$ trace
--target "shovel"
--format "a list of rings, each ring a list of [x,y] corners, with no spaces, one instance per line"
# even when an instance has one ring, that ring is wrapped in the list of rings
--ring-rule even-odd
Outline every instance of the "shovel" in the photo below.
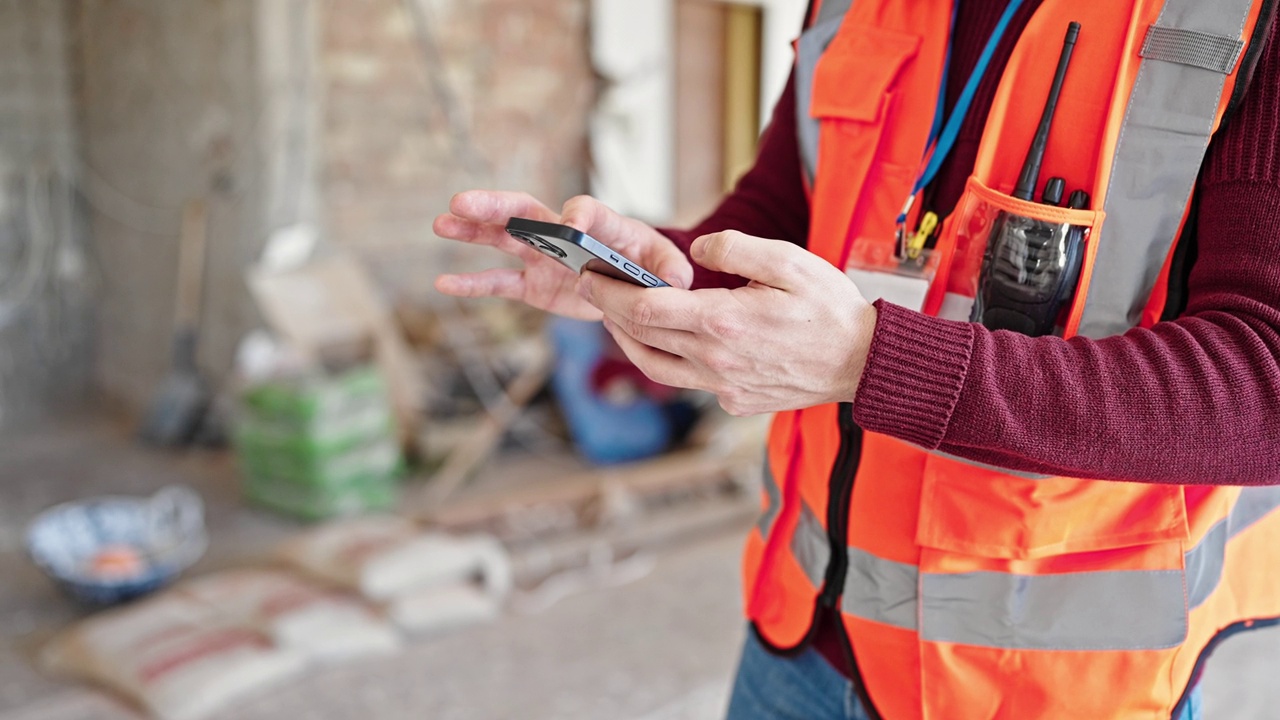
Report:
[[[209,385],[201,376],[196,364],[197,337],[202,297],[206,239],[206,209],[203,200],[191,200],[184,209],[179,248],[179,261],[174,334],[172,341],[172,367],[153,398],[141,429],[141,437],[146,443],[168,447],[184,445],[192,440],[210,403]]]

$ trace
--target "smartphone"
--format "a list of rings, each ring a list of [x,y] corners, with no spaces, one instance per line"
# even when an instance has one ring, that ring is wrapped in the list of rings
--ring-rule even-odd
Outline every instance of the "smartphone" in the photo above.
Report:
[[[557,260],[578,274],[585,269],[644,287],[670,287],[667,283],[636,263],[582,232],[564,225],[514,217],[506,224],[506,231],[518,240]]]

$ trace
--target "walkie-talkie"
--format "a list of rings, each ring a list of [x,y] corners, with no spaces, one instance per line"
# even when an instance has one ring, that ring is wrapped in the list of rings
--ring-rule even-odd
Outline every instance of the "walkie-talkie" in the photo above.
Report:
[[[1083,260],[1084,228],[1000,211],[990,232],[971,320],[993,330],[1009,330],[1035,337],[1052,333],[1061,307],[1073,294]],[[1020,200],[1033,202],[1055,112],[1080,28],[1080,23],[1070,22],[1055,74],[1040,122],[1013,193]],[[1047,184],[1040,202],[1058,207],[1065,191],[1065,182],[1055,176]],[[1069,204],[1073,205],[1088,197],[1081,190],[1072,194]]]
[[[1049,136],[1066,74],[1081,27],[1079,23],[1073,21],[1069,25],[1055,74],[1036,134],[1033,139],[1016,186],[1012,195],[1021,200],[1032,201],[1035,189],[1038,185],[1040,172],[1047,146]]]

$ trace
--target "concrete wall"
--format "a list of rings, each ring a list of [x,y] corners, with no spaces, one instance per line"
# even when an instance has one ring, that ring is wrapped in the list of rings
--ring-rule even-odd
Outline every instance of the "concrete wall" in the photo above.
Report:
[[[145,404],[168,367],[182,205],[191,198],[206,198],[209,214],[205,299],[200,338],[202,365],[217,372],[228,368],[238,337],[256,322],[256,315],[242,281],[243,268],[255,259],[264,241],[268,175],[260,135],[265,114],[256,62],[255,3],[245,0],[78,0],[72,22],[80,40],[74,60],[80,72],[78,99],[84,143],[83,160],[91,213],[93,244],[104,277],[97,312],[98,343],[94,377],[104,391],[135,409]]]
[[[0,429],[28,421],[55,407],[76,402],[87,394],[91,332],[89,302],[92,276],[84,249],[85,231],[77,205],[76,161],[78,146],[67,58],[69,39],[65,26],[66,4],[61,0],[0,0]]]

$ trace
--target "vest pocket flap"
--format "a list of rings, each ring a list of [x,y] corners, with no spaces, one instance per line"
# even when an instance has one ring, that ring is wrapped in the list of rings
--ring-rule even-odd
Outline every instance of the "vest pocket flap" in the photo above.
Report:
[[[814,84],[810,110],[811,116],[817,118],[831,117],[869,122],[878,120],[886,94],[905,62],[917,53],[921,37],[881,28],[847,28],[837,35],[814,69]]]
[[[1175,485],[1157,485],[1018,474],[933,452],[925,464],[917,542],[922,546],[984,557],[1029,560],[1059,555],[1104,550],[1189,539],[1183,487]]]

